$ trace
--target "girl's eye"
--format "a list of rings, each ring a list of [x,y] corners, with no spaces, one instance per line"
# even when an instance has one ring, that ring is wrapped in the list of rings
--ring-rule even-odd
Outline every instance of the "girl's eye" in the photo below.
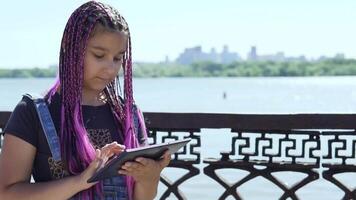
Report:
[[[114,60],[116,62],[120,62],[122,59],[122,57],[115,57]]]
[[[94,54],[95,57],[99,59],[103,58],[104,56],[105,55],[100,55]]]

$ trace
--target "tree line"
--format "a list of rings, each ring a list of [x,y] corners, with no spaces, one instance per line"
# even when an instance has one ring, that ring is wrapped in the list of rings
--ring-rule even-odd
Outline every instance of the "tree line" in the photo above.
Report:
[[[352,59],[332,59],[334,60],[314,61],[293,61],[285,62],[263,61],[253,61],[236,62],[229,64],[222,64],[210,62],[198,62],[188,66],[181,66],[175,65],[169,66],[162,64],[141,65],[135,68],[134,73],[138,77],[260,77],[264,76],[268,77],[285,76],[335,76],[356,75],[356,60]]]
[[[335,76],[356,75],[356,59],[331,59],[330,60],[316,61],[291,61],[285,62],[263,61],[244,61],[227,64],[223,64],[210,62],[197,62],[190,65],[167,64],[163,63],[158,64],[142,63],[135,63],[133,73],[135,77],[260,77],[264,76],[268,77],[285,76]],[[48,77],[55,77],[57,72],[56,68],[52,67],[50,68],[15,69],[0,69],[0,78],[5,78]]]

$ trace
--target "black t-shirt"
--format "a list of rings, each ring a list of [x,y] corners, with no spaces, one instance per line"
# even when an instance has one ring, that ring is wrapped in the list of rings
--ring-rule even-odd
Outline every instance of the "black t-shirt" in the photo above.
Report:
[[[4,133],[16,136],[33,145],[37,149],[32,171],[33,177],[36,182],[40,182],[61,178],[69,174],[64,169],[62,162],[57,162],[53,160],[48,143],[42,129],[33,101],[27,97],[23,97],[12,113],[4,130]],[[123,144],[123,136],[120,125],[115,121],[109,104],[105,104],[100,106],[91,106],[83,105],[82,107],[83,119],[84,125],[88,133],[90,141],[95,148],[99,148],[116,140],[119,144]],[[60,134],[59,128],[60,126],[60,94],[55,94],[52,98],[51,102],[48,107],[58,134]],[[142,137],[144,135],[139,136],[139,142],[146,142]]]

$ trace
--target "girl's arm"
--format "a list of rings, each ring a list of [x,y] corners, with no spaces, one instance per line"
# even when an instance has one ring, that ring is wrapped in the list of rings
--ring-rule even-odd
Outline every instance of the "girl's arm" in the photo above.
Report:
[[[24,199],[28,200],[45,199],[67,199],[73,196],[77,193],[96,184],[94,183],[87,184],[85,180],[88,180],[97,169],[103,160],[103,156],[108,156],[113,154],[113,152],[118,152],[118,148],[116,144],[112,145],[112,144],[103,147],[102,151],[97,150],[96,159],[90,164],[88,168],[79,175],[67,177],[62,179],[39,183],[30,183],[31,172],[36,152],[36,148],[32,145],[17,137],[10,134],[5,134],[4,142],[0,156],[0,196],[2,200],[11,199],[17,199],[19,200]]]

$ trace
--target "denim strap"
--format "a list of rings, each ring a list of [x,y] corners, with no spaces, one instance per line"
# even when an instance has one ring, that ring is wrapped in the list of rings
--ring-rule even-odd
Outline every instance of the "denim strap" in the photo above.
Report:
[[[61,157],[60,144],[58,136],[51,116],[46,103],[43,97],[34,95],[26,94],[26,96],[32,99],[35,105],[36,110],[42,126],[43,131],[46,137],[51,153],[54,160],[58,162],[61,161]]]

